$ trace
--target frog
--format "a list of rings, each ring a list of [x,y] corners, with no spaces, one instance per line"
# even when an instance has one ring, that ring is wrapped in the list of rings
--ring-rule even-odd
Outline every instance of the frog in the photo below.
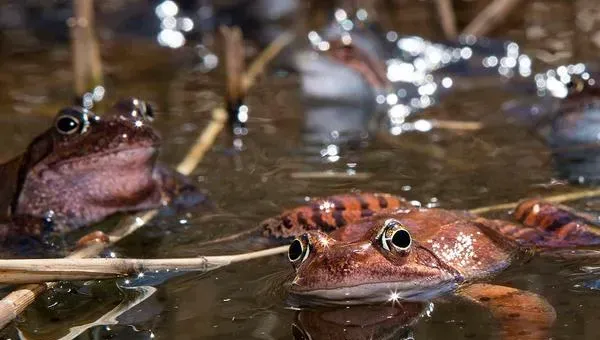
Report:
[[[30,143],[25,152],[0,166],[0,176],[2,183],[0,190],[0,240],[4,241],[21,236],[38,238],[44,235],[66,233],[99,222],[116,213],[153,209],[169,204],[179,193],[196,191],[194,184],[183,176],[156,162],[161,142],[160,134],[150,125],[155,115],[153,107],[140,99],[131,97],[118,100],[102,117],[83,107],[72,106],[61,109],[55,116],[53,125]]]
[[[554,309],[542,296],[513,288],[487,283],[490,278],[522,259],[536,252],[544,253],[564,249],[575,249],[600,245],[600,234],[596,218],[563,205],[548,202],[538,198],[521,200],[512,213],[516,222],[482,217],[468,212],[406,205],[392,209],[384,209],[369,216],[359,218],[328,233],[323,230],[310,230],[296,237],[288,247],[288,259],[295,271],[289,287],[291,300],[296,307],[315,306],[341,306],[376,305],[402,303],[419,303],[446,299],[450,296],[456,296],[486,306],[499,320],[508,320],[516,316],[536,326],[528,334],[538,334],[534,338],[544,338],[556,317]],[[515,327],[503,326],[503,332],[510,335]],[[528,307],[526,311],[521,310],[524,304]]]
[[[465,212],[434,208],[406,207],[381,211],[369,217],[357,220],[328,234],[320,230],[307,231],[291,242],[287,256],[297,272],[290,289],[292,293],[332,303],[353,304],[381,302],[387,300],[392,291],[396,300],[413,301],[428,300],[455,290],[467,283],[481,281],[507,268],[519,254],[533,250],[538,251],[600,245],[600,232],[594,218],[565,206],[538,199],[525,199],[518,204],[513,213],[518,223],[482,217]]]

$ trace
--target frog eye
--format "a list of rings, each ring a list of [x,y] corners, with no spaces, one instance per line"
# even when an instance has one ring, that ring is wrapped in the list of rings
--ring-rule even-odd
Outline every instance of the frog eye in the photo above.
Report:
[[[87,115],[84,111],[76,110],[78,109],[68,108],[70,109],[65,109],[60,112],[55,120],[54,126],[59,133],[63,135],[71,135],[75,133],[82,133],[86,131],[88,123]]]
[[[398,220],[393,219],[389,219],[385,221],[384,226],[380,234],[381,244],[383,248],[388,251],[394,250],[403,253],[408,251],[412,243],[412,239],[410,234],[402,225]]]
[[[310,252],[310,247],[306,238],[305,237],[301,237],[293,240],[288,249],[288,257],[289,261],[293,264],[297,264],[303,262],[308,256]]]

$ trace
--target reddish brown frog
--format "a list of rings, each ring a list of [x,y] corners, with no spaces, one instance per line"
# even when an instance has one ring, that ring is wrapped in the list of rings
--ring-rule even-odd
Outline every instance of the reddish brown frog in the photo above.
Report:
[[[352,305],[402,301],[421,302],[446,296],[453,292],[488,307],[497,318],[509,320],[516,315],[527,324],[535,324],[535,329],[528,331],[532,338],[543,338],[555,318],[554,310],[542,297],[512,288],[483,284],[490,276],[506,268],[524,248],[552,249],[600,244],[600,237],[595,219],[565,207],[530,198],[520,203],[513,214],[521,224],[482,218],[465,212],[407,207],[385,210],[366,218],[359,219],[329,234],[319,231],[310,231],[296,238],[289,247],[288,257],[296,272],[290,288],[293,300],[302,304]],[[514,336],[514,327],[503,325],[503,334]],[[521,311],[523,304],[528,306],[527,311]]]
[[[52,127],[32,141],[25,153],[0,166],[0,177],[2,181],[0,192],[0,220],[4,223],[0,227],[0,240],[15,235],[39,235],[47,231],[68,231],[97,222],[114,213],[155,208],[167,203],[180,189],[189,188],[189,184],[181,185],[174,173],[155,164],[161,139],[149,123],[153,117],[153,109],[141,100],[130,98],[118,101],[107,114],[101,117],[81,107],[71,107],[63,109],[57,114]]]
[[[392,297],[398,300],[420,301],[430,299],[456,289],[462,285],[484,279],[508,266],[515,255],[526,247],[547,248],[559,248],[600,244],[600,234],[592,217],[580,214],[566,207],[532,199],[521,202],[515,211],[515,216],[523,225],[497,220],[490,220],[465,213],[438,209],[426,209],[410,207],[382,211],[368,218],[360,219],[328,235],[319,231],[308,232],[295,239],[290,246],[289,257],[297,273],[291,289],[294,294],[329,303],[351,304],[386,301]]]

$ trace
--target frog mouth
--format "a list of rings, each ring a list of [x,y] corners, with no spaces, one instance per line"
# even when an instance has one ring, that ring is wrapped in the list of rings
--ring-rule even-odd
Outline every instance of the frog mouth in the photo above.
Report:
[[[347,287],[304,290],[297,289],[301,287],[292,283],[292,289],[290,293],[292,299],[301,301],[303,305],[355,305],[388,302],[396,303],[401,301],[418,302],[428,301],[445,293],[455,290],[463,280],[462,276],[455,276],[448,274],[438,278],[435,282],[428,282],[427,280],[366,283]]]

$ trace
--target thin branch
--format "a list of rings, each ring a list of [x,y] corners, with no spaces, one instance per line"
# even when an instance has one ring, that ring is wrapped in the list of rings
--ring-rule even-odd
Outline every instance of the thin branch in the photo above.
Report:
[[[231,264],[287,252],[288,246],[279,247],[241,254],[220,256],[203,256],[191,258],[157,259],[96,258],[75,259],[71,258],[53,259],[32,259],[0,260],[0,283],[13,284],[34,283],[52,281],[106,279],[133,275],[139,273],[158,271],[196,271],[207,272]]]
[[[239,27],[233,27],[221,26],[220,31],[223,37],[224,43],[224,58],[227,81],[227,87],[226,100],[231,108],[244,97],[246,93],[242,85],[242,79],[245,66],[244,63],[245,57],[242,34]]]
[[[266,65],[272,60],[288,45],[294,40],[294,34],[287,32],[281,34],[266,48],[263,51],[254,61],[247,70],[242,81],[242,88],[245,93],[254,85],[257,77],[264,72]]]
[[[92,0],[75,0],[73,4],[74,16],[66,22],[70,28],[72,52],[73,64],[73,78],[75,95],[79,97],[96,86],[102,84],[102,65],[97,41],[94,32],[94,9]]]
[[[195,143],[186,156],[180,163],[176,169],[179,172],[185,175],[189,175],[197,166],[213,143],[218,133],[222,130],[227,119],[227,112],[222,108],[213,109],[213,116],[211,121],[202,134],[198,138]]]
[[[480,13],[476,16],[470,24],[466,27],[462,33],[464,35],[482,36],[488,34],[491,30],[495,28],[497,24],[504,20],[520,1],[521,0],[495,0],[490,4]]]
[[[481,122],[469,121],[465,121],[443,120],[439,120],[430,120],[430,122],[434,128],[443,129],[453,130],[474,131],[479,130],[483,128],[483,124]]]

